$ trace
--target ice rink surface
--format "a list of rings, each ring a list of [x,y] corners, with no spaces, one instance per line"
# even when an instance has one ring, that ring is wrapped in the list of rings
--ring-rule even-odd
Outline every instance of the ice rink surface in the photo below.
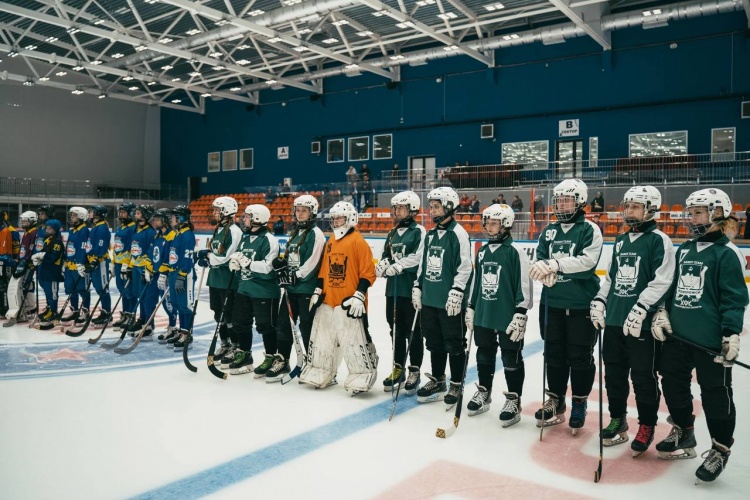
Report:
[[[474,345],[469,366],[463,412],[458,431],[448,439],[435,438],[436,428],[450,426],[453,416],[444,403],[416,404],[416,396],[400,395],[395,417],[388,421],[393,401],[380,382],[391,371],[391,344],[385,317],[384,280],[378,280],[370,292],[370,329],[379,354],[379,380],[370,393],[352,397],[339,385],[320,390],[293,381],[286,385],[268,384],[250,374],[219,380],[206,369],[206,354],[215,328],[204,287],[196,321],[196,341],[189,355],[199,372],[188,372],[180,355],[155,342],[143,342],[129,355],[119,355],[86,341],[99,333],[92,328],[79,338],[69,338],[57,330],[42,332],[23,325],[0,329],[0,433],[0,485],[5,499],[214,498],[250,498],[254,495],[293,499],[424,498],[456,499],[497,498],[712,498],[745,499],[750,491],[750,372],[737,366],[733,372],[738,421],[731,458],[717,483],[694,486],[694,473],[702,459],[668,462],[657,459],[653,445],[646,454],[634,460],[628,443],[605,449],[601,483],[592,482],[598,462],[598,378],[589,401],[587,424],[575,437],[566,423],[545,429],[542,442],[532,414],[542,402],[542,351],[537,308],[530,311],[524,352],[526,363],[522,421],[504,430],[497,419],[504,401],[502,365],[498,356],[492,407],[488,413],[469,418],[464,407],[473,394],[477,377]],[[711,446],[698,398],[695,402],[698,457]],[[662,403],[655,443],[669,433],[666,406]],[[638,428],[632,394],[629,406],[630,441]],[[261,338],[255,335],[253,355],[257,366],[263,355]],[[106,332],[102,342],[114,339],[120,333]],[[346,368],[342,363],[337,379],[344,380]],[[427,351],[422,373],[430,371]],[[610,420],[604,401],[604,426]],[[158,318],[159,326],[167,323],[163,313]],[[701,392],[694,382],[694,397]]]

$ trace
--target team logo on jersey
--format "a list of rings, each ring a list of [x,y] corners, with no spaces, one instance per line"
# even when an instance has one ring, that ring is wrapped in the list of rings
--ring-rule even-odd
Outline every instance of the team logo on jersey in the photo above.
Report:
[[[22,246],[20,250],[19,256],[19,260],[23,260],[26,254],[26,247],[24,246]]]
[[[44,246],[44,239],[42,238],[38,239],[37,239],[35,243],[35,251],[38,252],[43,250]]]
[[[142,250],[138,241],[133,241],[131,245],[131,256],[134,257],[140,257],[142,254]]]
[[[172,248],[171,246],[168,258],[169,264],[171,266],[173,266],[177,264],[179,258],[176,250],[173,246]]]
[[[425,279],[434,282],[440,282],[442,273],[443,260],[445,249],[439,246],[437,247],[429,247],[426,263]]]
[[[348,257],[341,254],[329,254],[328,259],[329,270],[328,277],[329,286],[337,288],[341,287],[344,283],[346,276],[348,261]]]
[[[394,260],[399,260],[403,258],[405,254],[405,244],[401,243],[393,243],[391,246],[391,255]]]
[[[495,262],[483,262],[481,266],[481,288],[482,298],[489,301],[493,300],[497,300],[497,294],[502,266]]]
[[[639,273],[641,257],[634,255],[621,255],[617,257],[618,268],[615,278],[615,295],[623,297],[629,297],[634,295]]]
[[[119,253],[123,251],[124,249],[124,245],[119,237],[115,237],[114,242],[114,249],[115,253]]]
[[[153,263],[158,263],[160,260],[160,256],[161,248],[158,246],[154,246],[153,249]]]
[[[73,242],[69,241],[66,246],[66,256],[71,257],[75,256],[76,251],[75,246]]]
[[[575,255],[575,250],[576,244],[569,241],[561,241],[559,242],[553,242],[550,246],[550,258],[558,260],[567,257],[571,257]],[[570,279],[565,277],[563,274],[558,273],[558,283],[565,283],[570,281]]]
[[[705,282],[705,274],[708,268],[699,262],[688,262],[680,264],[680,273],[675,292],[675,305],[682,308],[689,309],[695,309],[700,308],[699,302],[702,296]]]
[[[299,245],[295,243],[293,244],[289,244],[287,254],[287,260],[289,268],[293,270],[299,269],[300,265]]]
[[[242,268],[240,276],[242,280],[247,280],[251,279],[252,275],[252,271],[251,271],[249,266],[246,268]],[[241,253],[251,261],[255,260],[254,259],[255,249],[243,249]]]
[[[92,247],[91,243],[87,240],[83,245],[83,248],[86,252],[87,253],[91,251]]]

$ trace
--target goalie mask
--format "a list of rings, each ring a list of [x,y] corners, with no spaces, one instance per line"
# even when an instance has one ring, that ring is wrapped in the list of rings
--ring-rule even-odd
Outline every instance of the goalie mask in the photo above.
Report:
[[[412,191],[404,191],[393,196],[391,200],[391,215],[396,225],[402,225],[406,226],[412,222],[420,210],[420,199],[418,195]],[[406,207],[404,209],[398,207]]]
[[[215,199],[212,204],[213,209],[209,219],[210,224],[214,225],[221,224],[225,224],[229,221],[232,221],[233,216],[238,212],[238,205],[235,199],[231,197],[223,196]],[[218,212],[218,220],[216,214],[217,210]]]
[[[578,179],[566,179],[554,187],[552,200],[553,208],[556,217],[559,222],[564,223],[571,221],[579,211],[585,207],[587,200],[588,189],[585,183]]]
[[[331,222],[330,223],[336,240],[343,238],[348,232],[352,228],[356,227],[358,220],[358,215],[356,210],[350,202],[339,201],[331,207],[329,214],[331,218]]]
[[[447,187],[440,187],[432,190],[428,195],[428,202],[437,201],[442,205],[443,211],[443,215],[433,216],[432,219],[435,224],[440,224],[453,215],[458,207],[459,203],[459,196],[454,189]]]
[[[712,225],[726,220],[731,216],[732,210],[732,206],[730,198],[723,190],[712,188],[696,191],[689,195],[686,201],[685,208],[683,216],[687,226],[693,235],[698,236],[706,233]],[[704,214],[699,208],[706,209]],[[721,209],[720,213],[717,209]]]
[[[514,213],[511,207],[505,204],[494,204],[484,210],[482,214],[483,228],[490,242],[500,242],[508,235],[513,225],[515,217]],[[499,221],[499,227],[496,228],[494,224],[489,225],[493,227],[488,228],[488,221],[495,220]]]
[[[316,198],[310,195],[301,195],[294,200],[293,207],[293,216],[297,227],[304,229],[312,227],[316,221],[319,206]],[[305,220],[300,220],[297,215],[297,208],[307,208],[309,212],[309,217]]]
[[[661,195],[656,187],[648,186],[635,186],[631,188],[624,194],[621,207],[621,211],[624,222],[632,228],[636,228],[645,222],[653,220],[660,209],[661,203]],[[639,217],[632,212],[634,211],[628,209],[628,204],[638,204],[643,206],[643,213]]]

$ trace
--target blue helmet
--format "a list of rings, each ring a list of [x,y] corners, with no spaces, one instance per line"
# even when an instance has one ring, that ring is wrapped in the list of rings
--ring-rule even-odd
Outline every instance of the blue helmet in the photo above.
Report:
[[[51,227],[54,229],[55,233],[59,235],[62,230],[62,224],[59,220],[55,219],[50,219],[45,222],[45,226]]]

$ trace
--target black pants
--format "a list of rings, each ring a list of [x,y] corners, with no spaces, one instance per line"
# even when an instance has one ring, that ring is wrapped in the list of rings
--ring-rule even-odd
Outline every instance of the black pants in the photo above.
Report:
[[[258,333],[262,336],[265,350],[267,354],[275,354],[277,349],[276,342],[276,325],[278,317],[278,305],[279,299],[263,298],[253,298],[238,292],[235,297],[233,307],[233,340],[237,342],[243,351],[250,351],[252,346],[253,325],[254,321]]]
[[[508,392],[514,392],[521,396],[525,377],[525,366],[522,353],[524,341],[515,342],[504,332],[475,325],[474,334],[474,339],[477,346],[477,367],[480,385],[484,387],[491,393],[494,375],[496,370],[496,359],[498,346],[500,347],[501,355]]]
[[[549,391],[562,398],[567,392],[568,379],[570,378],[572,395],[584,397],[588,396],[592,390],[596,369],[593,356],[593,351],[596,340],[596,330],[590,320],[589,309],[561,309],[540,305],[540,330],[542,337],[545,341],[545,361],[547,365],[547,382]]]
[[[628,379],[630,377],[633,385],[640,424],[654,426],[657,422],[657,413],[661,396],[657,374],[662,347],[662,343],[653,338],[649,331],[643,330],[639,338],[623,334],[622,327],[607,326],[604,331],[603,360],[606,368],[605,382],[610,415],[615,418],[627,414],[627,402],[630,386]]]
[[[299,318],[299,332],[301,336],[306,353],[309,346],[310,339],[315,310],[309,312],[309,305],[311,294],[306,294],[288,293],[290,303],[292,311],[292,317],[295,323]],[[290,358],[293,342],[293,338],[289,314],[286,301],[286,297],[282,297],[280,301],[277,326],[277,352],[287,360]]]
[[[736,411],[733,399],[732,378],[732,368],[726,367],[713,361],[713,357],[703,351],[684,344],[673,338],[668,337],[664,343],[659,371],[662,377],[662,386],[666,403],[673,421],[683,427],[693,425],[693,397],[691,391],[692,370],[695,369],[698,383],[701,389],[701,402],[706,415],[708,429],[712,438],[727,446],[731,446],[736,418]]]
[[[226,299],[226,308],[224,312],[224,320],[219,326],[219,335],[223,344],[231,340],[237,342],[232,333],[232,316],[234,299],[236,292],[232,290],[209,287],[210,308],[214,313],[214,318],[217,323],[220,321],[225,299]]]
[[[463,312],[455,316],[448,316],[446,309],[424,306],[421,311],[420,319],[423,333],[426,340],[426,347],[430,351],[433,375],[439,378],[445,375],[446,362],[450,359],[451,381],[459,383],[462,381],[466,355],[464,350],[466,346],[464,316]]]
[[[386,315],[390,330],[391,337],[393,340],[394,326],[394,316],[395,318],[395,344],[394,361],[402,367],[406,366],[406,361],[407,357],[406,346],[412,327],[416,311],[413,306],[410,298],[404,297],[396,297],[396,307],[394,312],[394,297],[389,295],[386,299]],[[421,367],[423,361],[424,349],[421,326],[419,321],[415,326],[408,353],[411,366]]]

